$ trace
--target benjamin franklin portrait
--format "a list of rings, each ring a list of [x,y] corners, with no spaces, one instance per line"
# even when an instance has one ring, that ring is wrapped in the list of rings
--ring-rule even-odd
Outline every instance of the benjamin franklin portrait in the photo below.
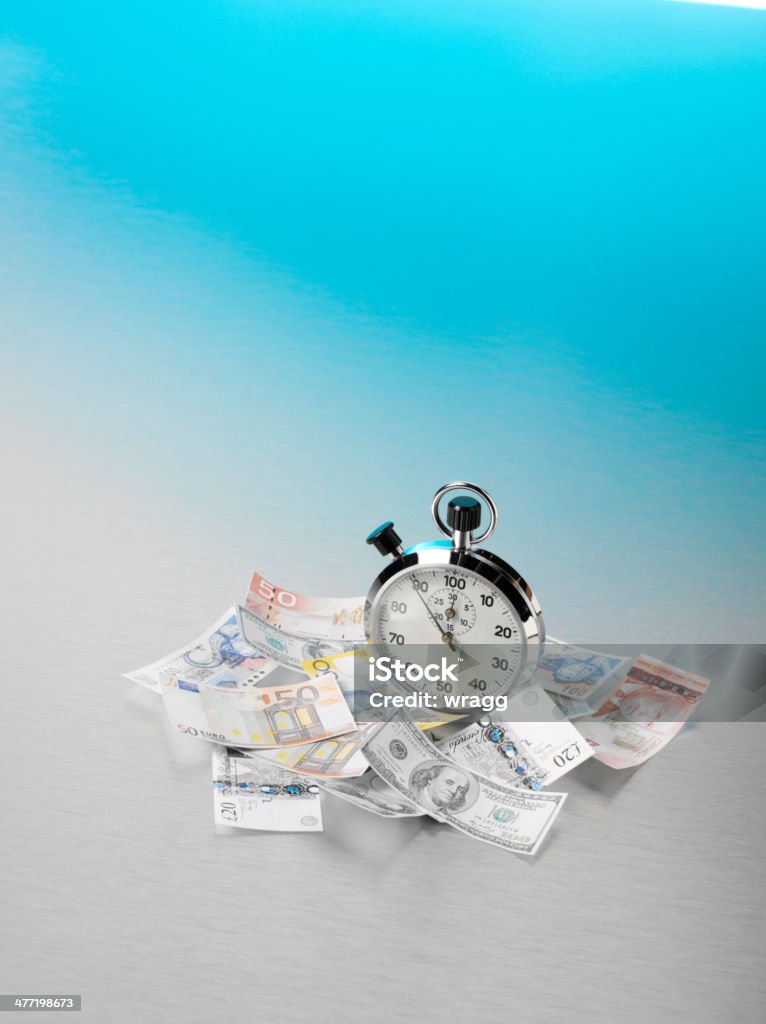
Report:
[[[415,769],[410,776],[409,785],[415,799],[420,806],[433,813],[461,811],[466,806],[468,795],[471,788],[471,777],[463,770],[446,763],[429,761]]]

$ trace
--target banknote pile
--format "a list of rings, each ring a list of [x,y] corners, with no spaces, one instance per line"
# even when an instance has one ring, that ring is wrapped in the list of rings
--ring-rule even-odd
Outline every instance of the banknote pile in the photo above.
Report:
[[[496,713],[442,730],[432,728],[440,723],[396,719],[379,724],[355,720],[354,646],[364,644],[363,598],[318,598],[281,589],[255,572],[243,604],[228,609],[209,629],[190,643],[125,677],[158,694],[175,731],[212,744],[213,819],[218,826],[275,831],[322,831],[322,800],[325,793],[382,817],[430,817],[472,837],[516,853],[535,855],[562,809],[567,794],[559,789],[559,780],[591,757],[617,770],[639,765],[664,747],[681,728],[708,686],[709,680],[643,655],[632,661],[547,638],[536,669],[513,691],[501,721]]]

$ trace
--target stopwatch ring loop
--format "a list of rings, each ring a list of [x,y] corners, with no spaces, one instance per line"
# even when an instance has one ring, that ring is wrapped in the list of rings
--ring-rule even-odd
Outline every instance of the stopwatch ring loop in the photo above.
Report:
[[[448,493],[455,490],[467,490],[472,492],[482,499],[489,511],[490,521],[483,533],[473,539],[473,544],[483,543],[495,530],[498,518],[497,506],[491,496],[482,488],[474,484],[466,482],[455,482],[443,486],[437,491],[433,499],[431,511],[436,525],[443,535],[449,538],[453,537],[453,532],[443,521],[440,516],[439,507],[442,498]]]

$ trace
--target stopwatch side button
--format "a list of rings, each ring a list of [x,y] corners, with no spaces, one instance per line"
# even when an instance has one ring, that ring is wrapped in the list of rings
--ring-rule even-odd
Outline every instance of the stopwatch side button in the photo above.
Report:
[[[374,546],[379,553],[384,556],[390,555],[399,556],[403,554],[401,539],[395,530],[394,525],[392,521],[386,521],[370,533],[366,539],[366,543]]]
[[[450,499],[447,509],[447,524],[454,532],[469,534],[480,526],[481,518],[481,504],[477,499],[466,496]]]

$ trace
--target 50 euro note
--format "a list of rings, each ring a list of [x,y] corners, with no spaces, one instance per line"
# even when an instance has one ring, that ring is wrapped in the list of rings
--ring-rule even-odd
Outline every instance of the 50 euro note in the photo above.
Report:
[[[350,779],[361,776],[368,770],[369,764],[361,749],[377,727],[371,724],[358,726],[354,732],[308,744],[270,750],[251,750],[248,755],[291,770],[300,775],[320,779]]]
[[[334,677],[329,674],[312,680],[295,678],[294,673],[279,667],[268,676],[268,682],[252,688],[240,689],[235,686],[221,685],[215,676],[201,684],[174,673],[163,674],[161,692],[168,717],[178,732],[236,747],[273,748],[318,741],[356,731],[356,724]],[[224,673],[224,684],[228,681],[230,673]]]
[[[204,632],[186,645],[139,669],[124,674],[126,678],[159,693],[161,689],[161,676],[166,673],[184,674],[190,681],[200,684],[218,674],[222,668],[235,669],[241,681],[249,680],[254,686],[274,667],[274,661],[243,639],[239,627],[235,608],[230,608]]]
[[[212,772],[215,824],[240,828],[274,831],[322,831],[321,802],[317,787],[308,785],[292,772],[247,758],[223,747],[215,747],[212,756]]]
[[[369,698],[373,690],[368,678],[369,659],[372,654],[372,647],[366,646],[355,646],[353,650],[345,651],[303,661],[301,667],[309,676],[316,677],[328,672],[334,673],[346,699],[360,722],[370,708]],[[462,716],[443,714],[435,709],[418,709],[418,724],[421,729],[428,730],[459,720]]]
[[[537,851],[564,803],[567,794],[521,790],[476,776],[437,748],[422,731],[405,719],[385,724],[365,746],[365,753],[373,769],[394,788],[429,815],[472,837],[509,851],[530,855]]]
[[[317,597],[289,591],[276,585],[255,570],[252,576],[244,606],[259,619],[293,635],[313,640],[335,640],[345,642],[363,642],[365,638],[363,618],[364,598]]]
[[[591,746],[594,758],[614,768],[620,769],[639,765],[658,752],[679,732],[705,692],[710,680],[641,654],[623,678],[590,719],[578,722],[576,728]]]

